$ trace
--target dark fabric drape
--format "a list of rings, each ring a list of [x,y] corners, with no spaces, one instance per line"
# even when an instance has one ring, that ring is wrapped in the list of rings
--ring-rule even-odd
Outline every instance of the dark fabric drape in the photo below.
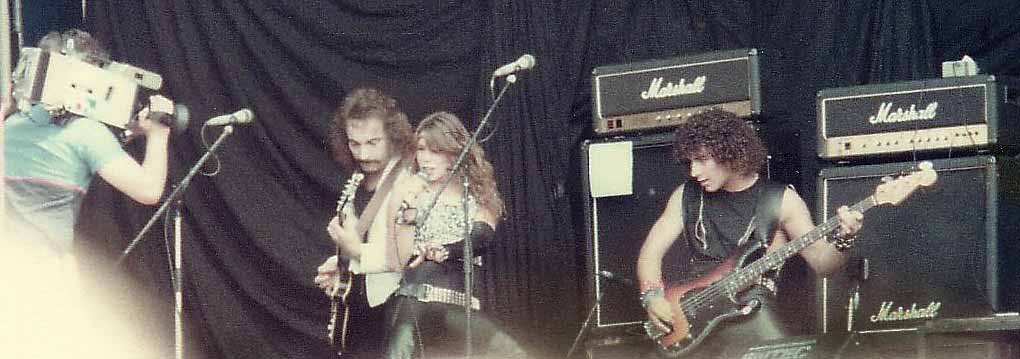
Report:
[[[1008,0],[991,0],[980,2],[931,1],[930,9],[933,19],[931,26],[933,30],[933,53],[939,61],[958,60],[966,54],[976,59],[982,72],[1000,74],[1007,74],[1015,76],[1020,73],[1020,23],[1017,19],[1020,8],[1020,2]]]
[[[365,2],[361,1],[155,0],[89,0],[87,27],[110,46],[116,59],[158,72],[165,78],[162,93],[191,107],[192,121],[187,132],[171,140],[171,182],[178,182],[222,130],[197,131],[205,119],[246,107],[257,113],[254,124],[237,128],[202,171],[186,191],[182,202],[188,358],[327,358],[325,331],[329,303],[311,281],[317,265],[334,251],[324,229],[345,174],[331,161],[326,136],[332,110],[349,90],[362,86],[379,87],[396,98],[415,123],[432,111],[453,111],[474,129],[491,103],[488,74],[496,67],[527,53],[536,55],[538,66],[518,78],[490,119],[492,137],[483,145],[494,165],[507,208],[506,220],[498,229],[499,243],[483,269],[487,308],[541,355],[564,355],[587,309],[585,289],[591,279],[586,270],[579,150],[582,141],[591,136],[590,71],[595,66],[750,46],[761,49],[765,133],[778,166],[773,168],[776,178],[798,184],[812,206],[814,176],[820,165],[814,158],[814,95],[820,88],[931,77],[940,61],[956,59],[958,53],[988,54],[989,70],[1017,71],[1016,61],[1001,44],[1017,43],[1016,21],[989,25],[977,35],[961,35],[978,43],[958,47],[935,31],[945,25],[932,15],[947,13],[924,0],[829,4],[803,1],[539,1]],[[137,206],[100,183],[90,193],[79,242],[111,258],[126,246],[156,209]],[[153,335],[169,339],[171,294],[164,225],[160,221],[123,266],[156,305],[147,317],[166,324]],[[140,155],[140,144],[129,147]]]

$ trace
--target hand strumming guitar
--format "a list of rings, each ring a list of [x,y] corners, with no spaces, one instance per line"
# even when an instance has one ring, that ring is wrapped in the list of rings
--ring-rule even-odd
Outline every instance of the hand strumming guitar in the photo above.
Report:
[[[667,299],[663,296],[657,296],[659,297],[650,298],[647,302],[647,314],[650,322],[657,326],[663,333],[668,333],[672,331],[672,319],[673,315],[671,306]]]
[[[325,260],[325,261],[317,267],[317,274],[314,278],[314,283],[328,295],[332,293],[338,276],[338,257],[334,255]]]

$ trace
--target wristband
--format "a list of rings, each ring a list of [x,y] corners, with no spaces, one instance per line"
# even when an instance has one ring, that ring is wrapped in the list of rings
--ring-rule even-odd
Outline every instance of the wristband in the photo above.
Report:
[[[653,288],[643,291],[640,296],[642,307],[647,309],[648,303],[651,299],[664,297],[664,292],[663,288],[659,287],[657,288]]]
[[[642,292],[652,289],[657,288],[662,289],[660,288],[664,288],[664,283],[660,280],[657,280],[653,281],[641,281],[640,284],[640,288]]]
[[[833,245],[838,252],[843,252],[852,248],[857,237],[856,234],[848,236],[838,231],[826,240]]]

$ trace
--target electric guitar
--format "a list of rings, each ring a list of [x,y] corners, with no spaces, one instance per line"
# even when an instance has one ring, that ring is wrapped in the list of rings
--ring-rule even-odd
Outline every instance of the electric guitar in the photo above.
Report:
[[[786,260],[839,227],[839,216],[832,216],[826,221],[798,239],[782,246],[744,266],[751,255],[759,251],[760,245],[736,253],[708,273],[693,281],[669,287],[664,295],[672,307],[672,332],[664,332],[649,321],[644,322],[645,333],[658,344],[657,349],[661,356],[672,358],[680,357],[694,349],[719,326],[729,320],[753,313],[761,304],[760,298],[747,293],[747,289],[759,284],[764,273],[779,268]],[[885,204],[897,205],[919,187],[932,185],[938,177],[930,162],[925,161],[919,164],[917,171],[889,180],[878,186],[873,194],[850,207],[851,211],[864,212],[875,206]]]
[[[337,246],[337,270],[336,281],[333,286],[330,294],[331,306],[330,322],[327,326],[327,335],[330,346],[337,351],[338,356],[342,356],[346,348],[346,338],[349,315],[349,307],[346,303],[352,287],[353,275],[341,259],[341,248]],[[344,213],[351,202],[360,183],[365,176],[361,173],[354,173],[347,181],[337,202],[336,213],[342,224],[344,217]]]

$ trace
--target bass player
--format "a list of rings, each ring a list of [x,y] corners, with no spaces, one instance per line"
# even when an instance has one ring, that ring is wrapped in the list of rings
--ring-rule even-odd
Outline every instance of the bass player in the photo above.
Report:
[[[752,127],[732,113],[716,108],[692,116],[676,130],[674,152],[681,165],[690,168],[690,179],[674,191],[661,215],[651,229],[640,251],[637,266],[642,304],[646,310],[651,330],[668,333],[687,319],[667,297],[661,269],[663,256],[676,243],[684,247],[690,261],[684,264],[687,279],[704,278],[720,271],[727,259],[737,257],[743,249],[755,245],[772,250],[804,235],[815,227],[805,202],[792,187],[771,182],[760,177],[759,172],[766,160],[766,149]],[[759,284],[743,294],[759,298],[752,314],[723,322],[687,353],[682,354],[684,358],[737,358],[746,348],[746,344],[785,337],[784,331],[770,304],[775,296],[774,280],[765,275]],[[855,235],[862,226],[863,214],[858,211],[850,211],[844,205],[838,211],[840,229],[826,239],[814,242],[800,253],[816,274],[823,275],[831,272],[843,265],[847,258],[845,251],[853,246]]]

